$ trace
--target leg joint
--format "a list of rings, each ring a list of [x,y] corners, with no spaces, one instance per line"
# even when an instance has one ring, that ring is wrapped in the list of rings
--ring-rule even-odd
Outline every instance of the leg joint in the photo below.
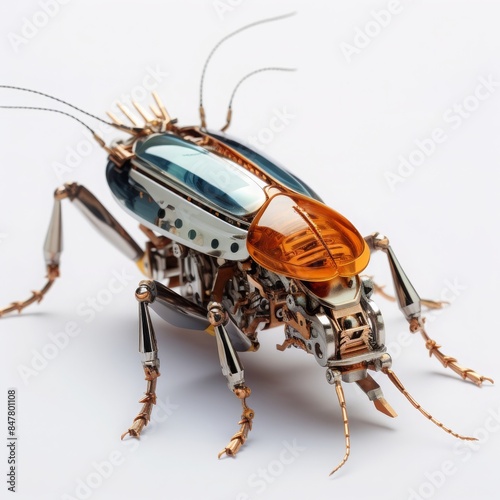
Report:
[[[138,289],[137,287],[135,294],[136,299],[140,302],[144,302],[150,304],[156,299],[157,295],[156,283],[152,280],[144,280],[139,283]]]
[[[226,312],[223,306],[218,302],[213,301],[208,304],[208,313],[207,317],[211,325],[215,327],[216,326],[225,325],[228,321],[228,317]]]
[[[364,238],[369,247],[371,251],[382,250],[386,250],[389,246],[389,241],[388,237],[381,234],[382,233],[375,232]]]
[[[80,185],[75,182],[70,183],[66,183],[62,186],[57,188],[54,193],[54,198],[57,200],[61,200],[67,198],[69,198],[72,202],[74,198],[76,198],[80,189]]]

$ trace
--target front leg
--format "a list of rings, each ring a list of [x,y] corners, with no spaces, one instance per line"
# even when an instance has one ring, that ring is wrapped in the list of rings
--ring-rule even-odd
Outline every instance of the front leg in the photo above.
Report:
[[[248,433],[251,429],[254,416],[254,411],[246,405],[246,398],[250,396],[251,390],[245,385],[244,370],[236,351],[233,346],[226,330],[224,326],[227,322],[227,315],[220,303],[216,302],[210,302],[208,306],[208,318],[211,324],[214,328],[222,372],[227,379],[229,389],[241,400],[243,411],[239,423],[241,429],[232,436],[229,443],[218,455],[219,458],[225,454],[234,457],[246,440]]]
[[[153,281],[142,281],[136,291],[136,297],[139,302],[139,350],[142,355],[142,362],[147,384],[145,395],[139,401],[143,406],[130,427],[122,434],[121,439],[128,435],[135,437],[139,437],[143,429],[148,423],[150,419],[153,407],[156,403],[156,387],[157,379],[160,375],[159,369],[160,363],[158,357],[158,353],[156,337],[149,312],[149,306],[156,298],[155,287]]]
[[[425,345],[429,352],[429,356],[434,355],[441,363],[445,368],[449,368],[459,375],[465,380],[469,380],[479,386],[485,381],[494,382],[491,378],[483,376],[471,369],[462,366],[458,364],[455,358],[445,355],[439,350],[441,346],[437,345],[435,341],[429,337],[425,329],[425,318],[422,317],[421,310],[422,301],[408,278],[389,244],[388,238],[378,233],[373,233],[365,239],[372,251],[381,250],[385,252],[388,258],[395,288],[397,301],[400,309],[409,323],[411,333],[420,332],[425,341]]]
[[[131,425],[123,435],[122,439],[127,435],[134,437],[139,437],[143,429],[149,422],[153,408],[156,402],[156,389],[157,379],[160,375],[159,369],[160,365],[156,337],[150,315],[150,308],[172,325],[182,328],[197,329],[205,329],[209,327],[205,309],[189,301],[161,283],[154,280],[144,280],[139,283],[135,296],[139,303],[139,350],[142,356],[142,362],[147,384],[144,397],[139,401],[143,406]]]

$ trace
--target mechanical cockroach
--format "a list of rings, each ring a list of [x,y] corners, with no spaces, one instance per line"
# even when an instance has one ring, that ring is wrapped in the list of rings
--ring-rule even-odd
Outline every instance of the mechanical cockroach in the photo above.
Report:
[[[479,385],[492,380],[458,364],[454,358],[446,356],[426,331],[420,306],[441,307],[441,303],[421,300],[395,256],[387,238],[376,232],[364,238],[346,218],[322,203],[320,198],[307,184],[259,152],[225,133],[232,117],[230,103],[227,122],[220,132],[208,130],[200,91],[200,126],[179,127],[155,92],[151,113],[134,103],[144,123],[121,104],[120,109],[132,124],[128,126],[110,112],[111,125],[131,137],[108,146],[88,125],[71,114],[56,109],[36,108],[68,115],[87,127],[109,155],[106,171],[107,182],[118,204],[138,223],[148,239],[144,251],[108,211],[84,186],[69,182],[55,191],[55,203],[44,247],[47,275],[46,285],[25,301],[15,302],[0,311],[1,316],[41,301],[59,275],[61,248],[61,202],[67,199],[73,202],[108,241],[136,263],[147,279],[140,282],[135,295],[139,303],[139,329],[140,349],[147,386],[140,411],[123,435],[138,437],[149,420],[156,397],[156,382],[160,374],[156,338],[149,311],[150,307],[172,325],[206,331],[215,337],[223,373],[230,389],[241,402],[243,410],[239,429],[219,454],[234,456],[246,441],[255,414],[246,402],[250,393],[237,352],[259,350],[258,332],[277,326],[284,326],[285,338],[278,350],[294,347],[311,354],[326,371],[327,381],[334,386],[344,422],[345,454],[332,473],[345,464],[350,453],[349,424],[342,383],[355,382],[381,412],[391,417],[397,416],[368,370],[382,371],[417,410],[448,433],[460,439],[474,439],[457,434],[430,415],[412,398],[391,368],[391,355],[386,351],[384,321],[372,296],[377,287],[369,278],[360,276],[367,266],[372,252],[381,251],[387,254],[399,306],[413,333],[420,332],[431,355],[463,378]],[[57,101],[93,118],[100,119],[50,95],[2,84],[1,88],[32,92]],[[277,20],[284,16],[250,24],[223,38],[209,54],[202,76],[202,87],[206,65],[219,45],[232,36],[259,23]],[[258,71],[285,68],[264,68]]]

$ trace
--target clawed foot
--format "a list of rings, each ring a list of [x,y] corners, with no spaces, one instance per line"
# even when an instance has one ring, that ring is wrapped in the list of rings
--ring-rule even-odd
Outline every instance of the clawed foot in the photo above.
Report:
[[[485,380],[493,384],[494,380],[491,378],[483,376],[471,369],[459,365],[456,358],[444,354],[439,350],[441,347],[437,342],[429,337],[424,326],[425,319],[419,320],[415,318],[410,323],[410,330],[413,334],[419,330],[425,341],[425,345],[429,352],[429,356],[433,355],[440,361],[444,368],[449,368],[459,375],[464,380],[469,380],[480,387]]]
[[[241,426],[239,431],[232,436],[228,444],[218,455],[219,460],[224,454],[234,457],[246,440],[249,432],[252,427],[252,422],[255,414],[253,410],[246,405],[246,398],[250,395],[251,391],[248,387],[244,386],[234,390],[235,395],[242,401],[243,411],[241,419],[237,424]]]
[[[156,403],[156,396],[153,394],[147,394],[138,402],[144,404],[140,412],[134,419],[132,426],[125,432],[121,436],[122,441],[125,436],[129,435],[132,437],[139,437],[143,429],[149,422],[153,407]]]
[[[146,392],[143,398],[138,402],[143,404],[142,409],[134,419],[133,423],[129,429],[121,435],[121,439],[123,440],[125,436],[129,435],[132,437],[139,437],[143,429],[148,423],[150,419],[153,407],[156,403],[156,381],[160,374],[157,367],[144,365],[145,378],[148,382]]]
[[[25,308],[34,303],[40,303],[44,297],[51,287],[57,277],[59,277],[59,269],[57,265],[52,265],[47,267],[48,272],[47,277],[47,282],[41,290],[31,292],[31,296],[27,299],[23,301],[17,301],[13,302],[8,306],[4,308],[0,308],[0,318],[5,315],[15,311],[21,313]]]

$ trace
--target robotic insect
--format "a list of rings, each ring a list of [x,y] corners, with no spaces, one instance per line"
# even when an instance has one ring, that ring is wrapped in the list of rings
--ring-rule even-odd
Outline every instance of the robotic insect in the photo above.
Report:
[[[325,369],[328,382],[334,385],[344,421],[345,455],[332,473],[346,462],[350,453],[349,423],[342,383],[355,382],[381,412],[391,417],[397,415],[384,398],[380,387],[370,375],[369,370],[383,372],[416,409],[448,433],[460,439],[473,439],[456,433],[433,417],[413,399],[391,369],[391,356],[386,352],[383,318],[372,298],[375,286],[370,279],[361,277],[372,252],[383,251],[388,257],[399,306],[413,333],[420,332],[431,355],[465,379],[480,385],[490,379],[459,365],[455,359],[445,355],[426,332],[421,311],[422,301],[406,276],[386,238],[377,232],[364,238],[348,220],[322,203],[318,195],[299,179],[266,157],[223,132],[213,132],[206,128],[204,108],[200,104],[201,126],[180,127],[171,118],[157,95],[153,94],[156,104],[151,107],[153,116],[139,105],[134,104],[144,123],[121,105],[121,110],[133,125],[127,126],[112,114],[113,126],[131,135],[129,139],[108,146],[91,130],[99,143],[110,154],[106,172],[108,184],[119,205],[139,223],[148,240],[144,251],[86,188],[75,183],[66,184],[55,191],[55,204],[44,248],[47,271],[47,285],[27,299],[0,310],[0,315],[18,311],[43,298],[59,275],[61,248],[61,201],[71,200],[106,238],[128,257],[134,260],[148,279],[140,282],[138,289],[140,349],[147,385],[140,412],[123,435],[138,437],[148,422],[155,402],[159,363],[155,333],[150,316],[151,308],[172,325],[205,330],[215,337],[223,373],[230,389],[241,402],[243,410],[238,430],[220,453],[234,456],[245,442],[253,424],[254,412],[245,403],[250,393],[237,352],[258,350],[258,332],[277,326],[284,326],[285,338],[279,350],[294,346],[307,352]]]

